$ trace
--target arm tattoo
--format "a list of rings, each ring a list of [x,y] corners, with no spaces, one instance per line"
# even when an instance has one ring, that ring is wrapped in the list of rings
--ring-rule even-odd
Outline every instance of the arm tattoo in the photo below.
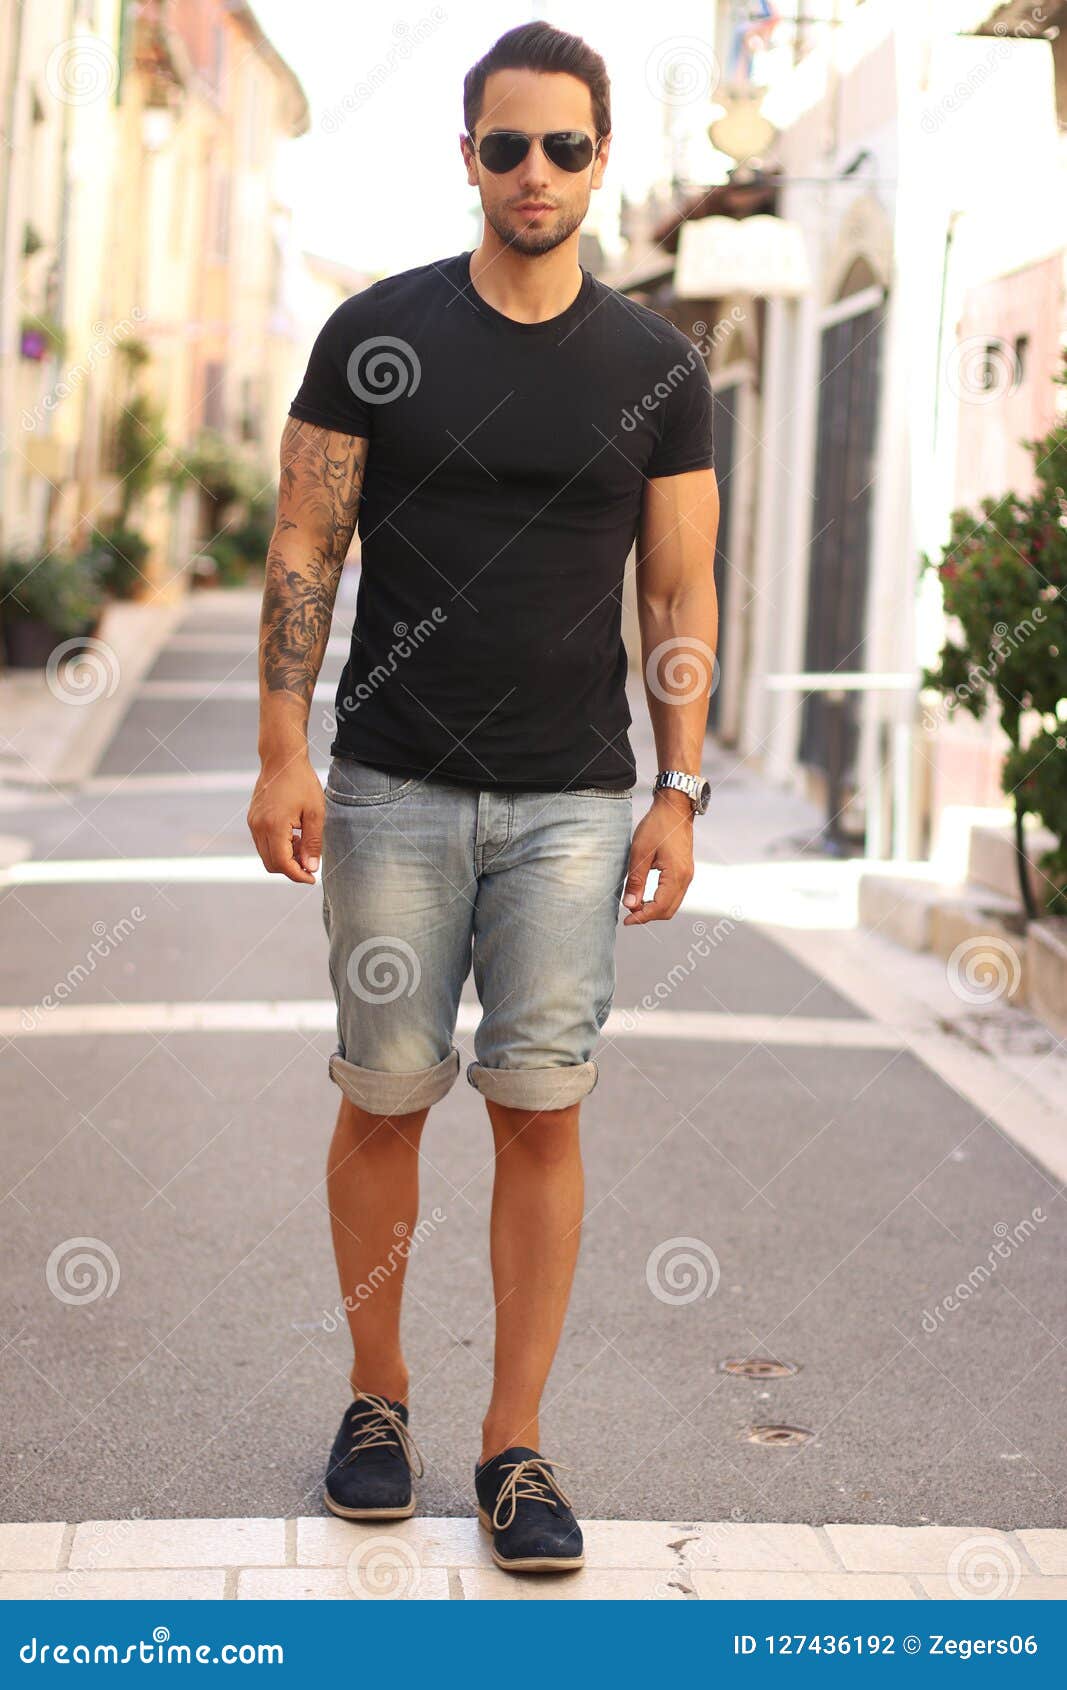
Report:
[[[340,573],[350,544],[358,512],[369,441],[289,417],[283,430],[277,519],[267,558],[260,636],[263,677],[267,690],[293,693],[309,706],[326,645]]]

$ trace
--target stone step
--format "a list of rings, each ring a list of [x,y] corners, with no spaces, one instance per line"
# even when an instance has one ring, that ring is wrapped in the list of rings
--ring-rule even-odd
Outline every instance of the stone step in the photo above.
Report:
[[[1017,908],[1021,902],[1015,851],[1014,828],[1009,824],[1004,826],[980,824],[970,828],[968,857],[968,880],[980,886],[1012,899]],[[1040,892],[1042,881],[1041,871],[1035,867],[1040,856],[1057,843],[1053,832],[1031,820],[1025,824],[1024,835],[1027,857],[1032,865],[1031,880],[1038,906],[1042,903]]]

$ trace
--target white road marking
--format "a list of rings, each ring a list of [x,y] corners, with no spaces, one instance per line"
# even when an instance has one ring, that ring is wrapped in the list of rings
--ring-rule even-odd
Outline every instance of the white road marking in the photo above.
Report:
[[[0,1035],[7,1038],[80,1035],[333,1030],[337,1013],[333,1000],[162,1002],[65,1005],[48,1010],[38,1006],[0,1008]],[[629,1038],[723,1043],[767,1043],[842,1048],[899,1048],[903,1038],[893,1029],[863,1020],[769,1015],[622,1009],[612,1011],[603,1030],[606,1040]],[[472,1033],[481,1021],[481,1007],[475,1003],[460,1004],[456,1031]]]

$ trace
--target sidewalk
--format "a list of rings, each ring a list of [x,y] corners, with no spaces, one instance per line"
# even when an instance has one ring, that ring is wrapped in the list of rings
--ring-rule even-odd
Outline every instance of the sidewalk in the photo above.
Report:
[[[1067,1599],[1067,1530],[999,1532],[968,1528],[779,1525],[773,1524],[584,1521],[587,1567],[574,1574],[526,1575],[505,1574],[490,1559],[486,1536],[474,1518],[414,1519],[385,1528],[322,1517],[296,1519],[109,1521],[0,1526],[0,1599],[504,1599],[736,1600],[795,1599]]]

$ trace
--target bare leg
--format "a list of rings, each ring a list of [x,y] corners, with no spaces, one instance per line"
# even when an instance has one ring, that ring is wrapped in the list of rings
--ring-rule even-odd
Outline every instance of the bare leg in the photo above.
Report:
[[[539,1449],[538,1415],[541,1397],[556,1351],[567,1308],[579,1246],[584,1193],[584,1181],[579,1142],[579,1103],[560,1110],[535,1112],[509,1108],[487,1099],[496,1154],[490,1241],[496,1320],[493,1392],[483,1423],[481,1462],[515,1444]]]
[[[419,1144],[428,1109],[392,1116],[371,1115],[343,1098],[328,1156],[327,1187],[332,1235],[342,1297],[347,1299],[348,1321],[356,1357],[350,1379],[352,1389],[378,1393],[393,1401],[407,1402],[409,1377],[400,1346],[400,1317],[406,1259],[417,1221]]]

